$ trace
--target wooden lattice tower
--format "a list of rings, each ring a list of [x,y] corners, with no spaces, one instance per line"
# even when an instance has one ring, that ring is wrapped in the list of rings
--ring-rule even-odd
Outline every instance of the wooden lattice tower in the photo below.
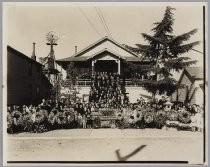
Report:
[[[54,93],[55,95],[55,99],[58,99],[59,87],[59,83],[60,83],[58,75],[59,73],[58,69],[57,71],[57,66],[55,62],[55,56],[54,49],[53,47],[58,44],[56,43],[59,38],[55,33],[55,32],[52,31],[48,33],[46,38],[48,42],[46,44],[50,46],[50,52],[46,58],[45,59],[44,68],[44,72],[48,79],[51,83],[53,86]]]

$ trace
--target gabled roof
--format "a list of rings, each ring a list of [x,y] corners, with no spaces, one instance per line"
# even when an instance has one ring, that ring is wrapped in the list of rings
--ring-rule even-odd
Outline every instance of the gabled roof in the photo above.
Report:
[[[203,79],[204,75],[203,70],[201,67],[188,67],[184,69],[189,73],[192,78],[197,79]]]
[[[87,47],[76,53],[72,56],[67,58],[56,60],[56,62],[60,62],[75,61],[85,61],[91,57],[89,55],[87,59],[87,57],[82,57],[82,55],[94,48],[107,41],[108,41],[114,44],[114,46],[115,46],[125,51],[125,53],[127,53],[133,56],[131,57],[129,57],[128,60],[138,61],[141,60],[139,56],[136,54],[132,52],[127,49],[122,45],[114,40],[106,36],[106,37],[103,38],[90,45]],[[122,57],[121,58],[123,57],[118,54],[119,53],[114,52],[115,55]],[[111,53],[113,53],[113,51],[109,50],[111,49],[106,49]],[[97,51],[99,52],[103,52],[103,50],[99,50],[101,51]],[[96,55],[96,53],[92,55],[91,56]]]
[[[59,62],[63,62],[76,61],[85,61],[88,59],[85,57],[69,57],[67,58],[56,60],[57,64]]]
[[[87,58],[87,60],[95,57],[101,54],[102,53],[107,52],[111,53],[117,57],[124,59],[126,58],[124,58],[117,53],[115,53],[115,52],[110,50],[110,49],[105,48],[100,51]],[[77,57],[76,56],[76,58],[77,58]]]
[[[106,49],[103,49],[98,52],[97,52],[91,56],[87,57],[77,56],[79,57],[70,57],[58,60],[55,61],[59,64],[61,62],[65,62],[74,61],[78,62],[85,61],[89,60],[95,57],[100,55],[100,54],[104,52],[108,52],[114,55],[115,56],[130,62],[137,62],[141,61],[141,58],[137,57],[127,57],[125,58],[121,56],[117,53],[109,49],[105,48]]]
[[[189,78],[192,83],[196,80],[203,80],[204,78],[203,68],[201,67],[188,67],[184,69],[180,77],[179,82],[180,83],[184,75],[185,75]]]
[[[20,52],[8,45],[7,47],[7,51],[11,53],[13,53],[17,56],[18,56],[30,62],[40,66],[44,66],[42,64],[32,59],[24,54]]]
[[[82,50],[78,52],[74,55],[73,56],[77,57],[79,56],[86,51],[91,49],[102,43],[106,41],[110,41],[111,42],[122,49],[136,57],[138,57],[138,55],[132,52],[127,49],[122,45],[113,39],[112,39],[107,36],[103,37],[105,38],[102,38],[94,43],[90,45]]]

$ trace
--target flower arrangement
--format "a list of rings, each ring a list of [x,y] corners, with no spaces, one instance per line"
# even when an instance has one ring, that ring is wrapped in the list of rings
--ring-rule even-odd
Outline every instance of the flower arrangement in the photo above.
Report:
[[[32,114],[27,113],[23,115],[23,123],[22,121],[23,129],[24,131],[28,132],[32,131],[33,125]]]
[[[61,113],[63,112],[58,112],[56,116],[57,116],[57,120],[56,118],[58,124],[61,125],[65,126],[63,125],[65,125],[67,121],[66,122],[66,118],[65,114]]]
[[[157,111],[157,112],[154,116],[154,122],[157,128],[161,128],[166,124],[167,116],[165,111],[164,110],[161,110]]]
[[[141,121],[143,118],[145,114],[145,111],[143,110],[138,110],[136,114],[136,116],[135,116],[137,121]]]
[[[121,111],[108,108],[99,109],[99,112],[92,112],[93,123],[95,128],[102,127],[101,123],[106,122],[100,120],[107,120],[106,127],[119,128],[147,128],[145,127],[154,128],[161,128],[164,126],[177,128],[186,130],[190,128],[191,115],[188,111],[184,110],[174,111],[176,110],[164,111],[165,110],[154,111],[154,108],[148,107],[141,107],[134,110],[129,109],[125,108]],[[75,119],[75,112],[73,108],[65,108],[61,113],[57,109],[53,109],[48,115],[48,111],[43,109],[39,109],[31,113],[22,113],[18,110],[14,110],[11,114],[8,111],[7,120],[7,127],[8,133],[12,133],[24,131],[25,132],[31,132],[41,133],[50,130],[54,129],[67,128],[72,128],[77,127],[77,119]],[[112,121],[112,123],[109,122]]]
[[[149,124],[153,122],[154,118],[154,112],[147,112],[146,114],[145,112],[144,119],[145,123]]]
[[[47,122],[48,118],[48,112],[46,110],[40,109],[42,110],[38,110],[35,115],[34,130],[34,132],[39,133],[46,132],[47,130],[46,124],[49,122]]]
[[[7,113],[7,131],[8,133],[12,133],[13,131],[12,127],[13,123],[13,118],[11,114],[9,113]]]
[[[48,122],[52,125],[54,125],[56,121],[55,115],[54,112],[50,112],[49,116],[48,117]]]
[[[185,110],[181,110],[179,111],[178,112],[178,119],[180,122],[185,124],[190,123],[190,112],[189,112]]]
[[[44,112],[43,113],[41,109],[40,111],[36,112],[35,119],[35,123],[40,124],[44,122],[45,117],[45,113]]]
[[[124,117],[122,121],[122,128],[129,128],[130,126],[129,121],[129,117]]]
[[[167,120],[172,121],[177,121],[178,119],[178,115],[177,111],[173,110],[169,110],[171,111],[167,112]]]
[[[14,125],[19,126],[17,125],[22,125],[22,113],[20,111],[16,110],[15,109],[12,113]]]
[[[129,119],[128,120],[129,124],[135,124],[136,123],[136,119],[135,119],[134,115],[130,115]]]

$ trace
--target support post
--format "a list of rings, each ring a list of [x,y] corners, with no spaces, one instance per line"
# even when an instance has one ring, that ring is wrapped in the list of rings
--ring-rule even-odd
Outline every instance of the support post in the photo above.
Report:
[[[121,72],[121,63],[120,59],[116,62],[118,62],[118,73],[120,76]]]
[[[92,69],[92,74],[96,73],[95,72],[95,67],[94,66],[96,61],[94,60],[92,60],[92,67],[91,65]]]

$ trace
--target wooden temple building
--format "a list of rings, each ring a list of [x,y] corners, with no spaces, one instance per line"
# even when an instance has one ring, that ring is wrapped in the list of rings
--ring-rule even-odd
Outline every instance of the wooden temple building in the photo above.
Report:
[[[78,74],[78,78],[77,85],[80,86],[80,92],[81,96],[89,94],[90,86],[90,76],[95,73],[99,72],[118,73],[125,78],[125,83],[126,91],[128,95],[131,102],[135,102],[137,98],[140,98],[140,93],[147,94],[149,93],[140,86],[142,85],[136,85],[132,82],[131,78],[132,73],[130,72],[128,67],[127,62],[136,63],[134,64],[144,65],[150,63],[150,62],[143,59],[143,57],[132,52],[125,48],[123,45],[108,37],[105,37],[92,44],[80,51],[76,51],[74,55],[63,59],[56,60],[56,63],[61,66],[65,70],[67,70],[68,66],[71,62],[74,62],[74,66],[76,69]],[[142,73],[140,77],[143,80],[147,78],[147,74]]]
[[[108,37],[105,37],[92,44],[80,51],[75,53],[74,55],[67,58],[56,60],[56,61],[63,69],[67,70],[67,68],[70,62],[74,62],[75,66],[78,71],[80,75],[86,74],[85,73],[90,75],[95,73],[96,72],[106,72],[117,73],[121,75],[124,75],[130,72],[126,72],[126,63],[123,62],[129,62],[141,64],[149,63],[147,62],[142,60],[142,56],[140,56],[128,50],[121,44]]]

